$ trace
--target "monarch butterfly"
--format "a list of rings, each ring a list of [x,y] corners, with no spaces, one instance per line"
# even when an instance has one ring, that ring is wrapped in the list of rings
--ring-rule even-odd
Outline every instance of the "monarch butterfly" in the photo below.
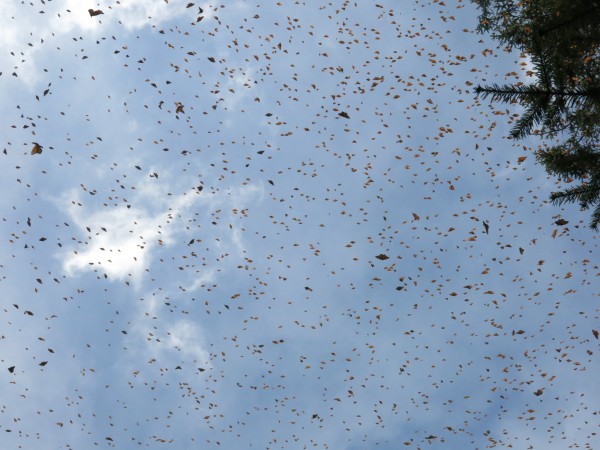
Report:
[[[31,151],[31,155],[40,154],[42,153],[42,146],[37,143],[34,142],[34,145]]]

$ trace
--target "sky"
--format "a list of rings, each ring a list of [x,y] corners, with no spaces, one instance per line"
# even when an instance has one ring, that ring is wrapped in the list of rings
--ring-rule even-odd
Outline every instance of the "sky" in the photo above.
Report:
[[[520,107],[479,101],[473,91],[478,84],[532,82],[527,58],[499,47],[488,36],[476,33],[477,9],[468,1],[197,2],[156,0],[85,1],[71,0],[0,1],[1,186],[0,257],[0,448],[5,449],[163,448],[178,449],[453,449],[516,448],[555,449],[600,447],[598,369],[598,235],[587,227],[591,214],[575,205],[554,206],[548,196],[569,183],[547,176],[534,159],[540,141],[507,139]],[[30,154],[35,142],[42,146],[41,154]]]

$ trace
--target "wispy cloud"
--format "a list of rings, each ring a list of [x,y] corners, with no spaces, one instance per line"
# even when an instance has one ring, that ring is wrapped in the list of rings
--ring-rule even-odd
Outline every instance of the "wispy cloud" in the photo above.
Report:
[[[154,209],[141,202],[141,206],[132,206],[128,208],[124,205],[113,209],[93,210],[89,207],[78,206],[76,200],[64,200],[67,199],[79,199],[79,193],[71,191],[62,201],[63,207],[71,219],[78,227],[80,232],[89,236],[66,252],[61,254],[64,270],[71,276],[87,271],[98,269],[112,278],[123,280],[131,279],[141,281],[141,276],[152,262],[152,251],[155,247],[171,245],[173,236],[179,228],[171,222],[170,218],[178,213],[194,201],[194,195],[181,195],[173,199],[172,206]],[[139,188],[138,199],[161,198],[162,190],[147,182]]]
[[[65,272],[70,276],[75,276],[88,271],[99,271],[107,274],[110,278],[125,281],[134,281],[138,287],[145,271],[151,266],[156,248],[170,246],[189,235],[181,220],[175,220],[177,216],[187,217],[194,214],[192,206],[206,210],[216,207],[227,210],[231,219],[261,192],[259,187],[252,185],[217,193],[209,197],[200,195],[195,191],[189,191],[177,196],[168,196],[171,187],[168,182],[162,184],[146,181],[140,183],[129,208],[125,205],[109,209],[103,207],[99,210],[91,206],[79,206],[79,191],[68,191],[58,203],[78,228],[82,237],[80,241],[58,255],[62,262]],[[239,256],[244,253],[243,239],[237,225],[230,224],[230,238],[226,239],[216,230],[203,232],[205,240],[219,246],[220,251],[234,252]],[[209,270],[194,280],[188,288],[193,290],[203,283],[214,279],[215,270]]]
[[[121,0],[112,5],[100,6],[91,2],[83,2],[76,0],[59,0],[29,8],[17,8],[15,3],[9,0],[0,0],[0,9],[3,13],[0,17],[0,46],[14,55],[0,56],[1,66],[18,68],[18,78],[30,88],[36,85],[42,77],[42,72],[39,66],[39,60],[44,58],[46,48],[43,43],[57,45],[59,49],[64,43],[70,41],[75,33],[85,33],[86,37],[96,38],[115,32],[118,27],[125,27],[129,32],[146,27],[157,26],[181,16],[189,16],[190,23],[196,20],[198,9],[186,8],[188,2],[181,0]],[[103,14],[93,17],[88,12],[89,8],[102,10]],[[209,17],[211,12],[207,7],[205,17]]]

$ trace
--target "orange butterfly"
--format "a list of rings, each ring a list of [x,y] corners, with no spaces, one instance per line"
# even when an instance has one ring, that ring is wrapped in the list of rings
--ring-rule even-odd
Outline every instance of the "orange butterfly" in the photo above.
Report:
[[[37,143],[34,142],[34,145],[31,151],[31,155],[40,154],[42,153],[42,146]]]

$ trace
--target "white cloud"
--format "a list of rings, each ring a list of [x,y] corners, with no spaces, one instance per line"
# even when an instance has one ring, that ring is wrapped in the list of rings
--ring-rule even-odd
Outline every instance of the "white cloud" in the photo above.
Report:
[[[72,276],[84,271],[100,269],[112,278],[124,280],[132,278],[137,281],[152,261],[152,249],[159,245],[169,246],[172,242],[172,237],[177,228],[171,224],[169,218],[178,213],[194,200],[194,196],[179,196],[172,201],[173,207],[163,207],[157,211],[145,205],[144,199],[166,198],[161,189],[149,183],[140,186],[138,198],[142,206],[132,206],[128,208],[124,205],[115,209],[92,211],[87,207],[77,205],[77,201],[67,201],[67,212],[71,219],[79,228],[81,232],[88,235],[85,247],[78,245],[68,253],[61,255],[65,272]],[[78,194],[71,192],[68,198],[78,198]]]
[[[62,47],[62,41],[70,40],[75,33],[82,33],[93,38],[110,34],[106,28],[114,28],[117,22],[129,31],[151,26],[157,26],[164,22],[172,20],[180,16],[188,15],[191,22],[196,20],[197,8],[186,8],[186,2],[182,0],[172,0],[167,3],[163,0],[122,0],[111,6],[100,6],[96,3],[77,0],[69,0],[57,1],[35,8],[24,6],[17,7],[15,2],[8,0],[0,0],[0,9],[3,13],[0,17],[0,46],[13,52],[16,56],[0,56],[0,66],[18,68],[18,79],[32,89],[42,78],[42,73],[38,66],[38,60],[50,41],[52,46]],[[91,18],[88,11],[90,9],[102,9],[103,14]],[[204,20],[211,15],[207,6]]]
[[[144,346],[146,354],[143,358],[151,357],[157,359],[169,358],[173,361],[190,360],[206,367],[209,363],[210,358],[206,348],[204,333],[201,326],[186,319],[177,319],[172,322],[163,325],[166,331],[161,332],[161,339],[153,339],[148,341],[149,345]],[[156,337],[157,330],[152,319],[160,315],[160,305],[156,295],[150,293],[144,296],[143,310],[139,309],[132,326],[136,336],[145,342],[149,336]]]
[[[183,354],[191,356],[194,360],[201,364],[208,362],[210,358],[208,352],[206,351],[202,331],[199,326],[187,320],[179,320],[174,327],[169,333],[169,338],[166,344],[171,348],[182,352]]]
[[[150,24],[156,25],[182,15],[186,14],[191,15],[191,11],[195,13],[196,9],[189,9],[185,8],[186,2],[179,0],[170,0],[168,3],[163,0],[120,0],[112,9],[117,19],[121,21],[125,27],[130,30],[144,27]]]
[[[125,279],[129,276],[138,277],[148,263],[148,253],[157,240],[163,238],[168,239],[167,235],[161,236],[160,220],[136,209],[128,210],[124,207],[116,210],[91,214],[86,216],[76,213],[70,214],[76,224],[82,229],[89,225],[102,226],[106,227],[108,231],[95,236],[87,249],[82,252],[75,250],[71,256],[66,257],[63,264],[66,272],[70,275],[92,268],[96,265],[101,265],[101,269],[113,278]]]
[[[60,202],[72,221],[77,225],[81,234],[87,236],[83,241],[58,256],[62,259],[63,268],[70,277],[88,271],[99,270],[113,279],[140,282],[143,274],[152,264],[154,250],[159,246],[168,247],[176,241],[175,236],[184,232],[183,221],[173,219],[179,215],[186,216],[192,205],[201,203],[209,208],[217,206],[231,210],[236,209],[243,210],[255,195],[260,194],[261,190],[253,185],[242,188],[229,190],[209,197],[197,195],[192,191],[176,196],[168,196],[171,188],[168,183],[160,184],[148,181],[139,184],[129,209],[125,205],[112,209],[92,210],[93,207],[79,206],[79,193],[71,190]],[[231,225],[232,231],[230,240],[226,240],[222,237],[213,243],[241,255],[245,252],[241,233],[237,226]],[[189,288],[193,290],[214,278],[215,270],[210,270],[194,281]],[[168,179],[168,173],[163,171],[164,177]]]
[[[254,67],[248,66],[241,74],[237,74],[233,77],[227,80],[226,88],[223,93],[224,97],[224,107],[231,111],[236,111],[244,100],[250,96],[252,88],[254,87],[254,77],[253,79]],[[229,126],[236,126],[231,121],[227,121]]]

